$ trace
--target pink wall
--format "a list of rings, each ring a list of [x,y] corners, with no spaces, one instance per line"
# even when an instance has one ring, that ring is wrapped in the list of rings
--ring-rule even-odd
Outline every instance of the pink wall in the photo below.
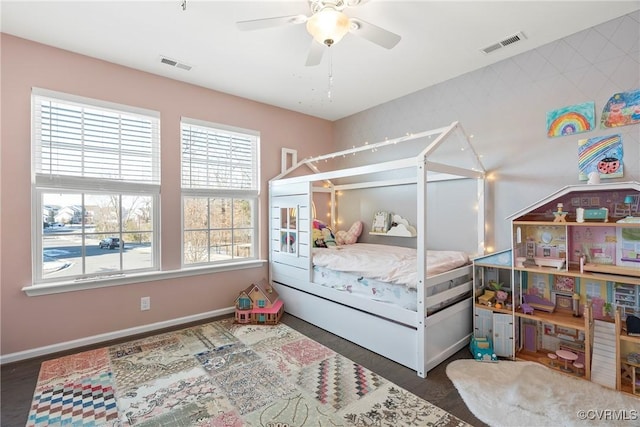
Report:
[[[31,284],[30,194],[30,96],[32,87],[36,87],[155,110],[161,112],[162,174],[161,207],[162,265],[165,270],[180,268],[180,152],[179,121],[182,116],[255,130],[261,132],[261,174],[262,186],[260,228],[260,257],[267,260],[267,199],[268,179],[280,172],[280,147],[298,149],[298,159],[333,151],[333,124],[327,121],[172,80],[2,34],[1,73],[0,205],[2,209],[0,220],[1,351],[4,355],[90,336],[230,307],[239,291],[255,280],[269,276],[267,267],[43,296],[27,297],[21,288]],[[139,311],[140,296],[151,296],[152,310],[143,312]]]

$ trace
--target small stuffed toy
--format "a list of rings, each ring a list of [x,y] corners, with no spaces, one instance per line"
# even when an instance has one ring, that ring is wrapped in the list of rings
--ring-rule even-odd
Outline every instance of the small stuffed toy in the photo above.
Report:
[[[322,232],[324,240],[324,244],[328,247],[336,246],[336,241],[334,236],[332,232],[329,227],[322,228]]]
[[[336,246],[336,243],[334,235],[331,229],[327,225],[320,221],[314,218],[313,223],[312,235],[313,247],[322,247],[324,248],[332,246]]]
[[[313,246],[316,247],[326,247],[326,244],[325,244],[323,235],[322,230],[314,228],[312,231],[312,236]]]
[[[360,221],[356,221],[350,228],[348,231],[341,230],[336,233],[335,240],[338,245],[344,245],[353,244],[357,242],[357,240],[361,233],[363,228],[363,223]]]
[[[325,244],[323,231],[326,227],[326,225],[320,221],[316,219],[313,220],[312,237],[313,247],[327,247],[327,245]]]

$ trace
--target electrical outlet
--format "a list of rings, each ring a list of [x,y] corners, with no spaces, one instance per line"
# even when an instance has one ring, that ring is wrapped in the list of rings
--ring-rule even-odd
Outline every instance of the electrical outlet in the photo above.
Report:
[[[140,301],[140,309],[141,311],[150,310],[150,297],[142,297]]]

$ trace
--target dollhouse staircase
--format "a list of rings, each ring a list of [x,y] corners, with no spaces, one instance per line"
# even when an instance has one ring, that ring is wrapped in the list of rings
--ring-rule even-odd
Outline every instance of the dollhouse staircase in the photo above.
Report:
[[[616,348],[615,325],[616,324],[599,320],[594,320],[593,354],[592,361],[591,381],[612,389],[616,389]]]

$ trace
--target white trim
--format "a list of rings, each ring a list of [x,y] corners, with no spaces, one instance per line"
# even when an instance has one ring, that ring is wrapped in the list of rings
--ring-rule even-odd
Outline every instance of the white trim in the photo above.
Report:
[[[88,105],[94,108],[99,108],[115,110],[132,114],[144,116],[149,116],[160,120],[160,112],[155,110],[147,109],[126,104],[122,104],[98,99],[80,96],[67,93],[34,87],[32,87],[32,95],[48,98],[58,101],[64,101],[79,104],[83,104]]]
[[[36,174],[34,180],[36,188],[53,192],[77,192],[92,193],[97,192],[101,193],[108,192],[117,192],[129,194],[159,194],[161,189],[160,184],[147,184],[139,182],[126,181],[104,180],[94,178],[90,178],[63,176],[55,176]]]
[[[115,277],[101,278],[94,278],[86,280],[79,280],[26,286],[21,289],[29,296],[37,296],[84,290],[95,289],[107,287],[141,283],[162,280],[215,273],[244,269],[262,267],[268,260],[252,260],[225,264],[209,265],[202,267],[185,268],[177,270],[147,272],[136,274],[114,274]]]
[[[402,159],[384,162],[375,164],[344,169],[338,169],[333,171],[321,172],[311,175],[305,175],[279,179],[273,179],[269,181],[274,185],[285,185],[294,183],[313,182],[324,180],[329,180],[339,178],[351,177],[386,171],[393,171],[406,168],[415,168],[416,164],[415,158],[411,157]]]
[[[281,173],[285,173],[288,169],[288,164],[290,163],[293,168],[297,163],[297,150],[285,148],[281,148]],[[290,162],[287,160],[291,158]]]
[[[349,154],[353,154],[358,152],[371,150],[377,148],[389,145],[393,145],[407,141],[411,141],[419,138],[428,137],[435,135],[442,134],[445,130],[449,131],[457,126],[457,122],[453,122],[450,126],[413,134],[408,134],[404,136],[371,144],[366,144],[362,146],[318,156],[311,158],[305,159],[300,163],[306,163],[319,162],[317,161],[332,159],[336,157],[345,156]]]
[[[247,135],[258,138],[260,137],[260,132],[252,129],[244,128],[222,124],[214,122],[191,118],[182,115],[180,120],[181,124],[185,124],[202,127],[209,128],[220,131],[225,132],[231,133],[243,137],[247,137]]]
[[[130,328],[92,336],[36,348],[8,354],[0,356],[0,365],[6,364],[67,350],[135,335],[201,320],[229,314],[234,312],[234,306],[225,308],[183,317]]]

